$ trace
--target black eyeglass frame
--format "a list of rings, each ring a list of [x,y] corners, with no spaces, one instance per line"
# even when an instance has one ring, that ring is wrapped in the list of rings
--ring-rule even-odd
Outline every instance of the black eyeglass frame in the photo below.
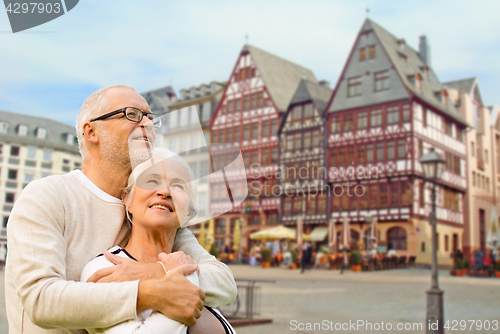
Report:
[[[119,109],[103,115],[97,118],[95,118],[89,121],[90,122],[107,119],[110,117],[120,113],[124,113],[124,115],[128,120],[133,122],[140,123],[142,120],[145,115],[150,121],[154,121],[153,120],[149,115],[155,116],[159,119],[160,123],[160,124],[157,128],[161,127],[161,117],[153,113],[143,111],[137,108],[133,107],[125,107],[120,109]],[[126,112],[127,108],[133,109],[141,113],[138,115],[140,115],[138,120],[133,120],[129,118]],[[154,124],[153,127],[155,127]]]

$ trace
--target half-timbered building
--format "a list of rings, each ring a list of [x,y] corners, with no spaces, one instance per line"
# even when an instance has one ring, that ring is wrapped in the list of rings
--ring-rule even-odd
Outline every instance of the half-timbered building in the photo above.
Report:
[[[279,130],[280,142],[280,152],[279,156],[281,201],[280,205],[281,223],[285,225],[295,225],[298,218],[302,217],[306,231],[313,227],[324,227],[317,230],[324,233],[317,233],[320,240],[326,237],[327,209],[327,203],[328,193],[324,191],[326,183],[325,138],[325,125],[324,112],[333,91],[328,87],[328,82],[323,81],[318,83],[302,79],[283,118],[283,124]]]
[[[464,142],[464,131],[467,125],[456,109],[430,65],[430,49],[425,36],[420,37],[419,52],[408,45],[404,39],[398,38],[371,20],[366,19],[359,32],[326,111],[328,136],[328,177],[331,201],[330,217],[340,223],[343,217],[348,217],[351,225],[351,236],[359,242],[361,249],[366,246],[371,227],[366,223],[368,215],[377,219],[379,245],[394,249],[401,254],[417,256],[417,262],[431,263],[430,226],[428,222],[431,207],[430,184],[424,182],[419,158],[432,147],[446,159],[446,170],[437,187],[437,210],[438,230],[439,236],[457,234],[461,240],[464,221],[464,208],[463,201],[466,188],[466,146]],[[451,264],[450,257],[440,256],[440,263]]]
[[[220,215],[215,221],[215,242],[218,247],[230,244],[234,226],[239,218],[242,222],[242,247],[248,247],[248,236],[250,232],[257,230],[266,225],[274,225],[279,223],[279,196],[272,196],[272,189],[277,184],[276,175],[278,171],[278,128],[302,77],[312,82],[318,82],[312,71],[255,47],[247,44],[242,49],[232,71],[220,103],[210,125],[211,143],[234,143],[242,152],[246,173],[233,172],[223,178],[221,174],[210,176],[211,206],[211,215]],[[232,162],[234,145],[226,149],[224,145],[216,145],[211,153],[215,172]],[[228,181],[237,185],[231,189],[229,196],[236,200],[246,196],[247,190],[242,187],[248,184],[248,196],[244,202],[236,207],[231,206],[232,201],[226,201],[229,192]],[[245,184],[238,183],[238,177],[246,180]]]

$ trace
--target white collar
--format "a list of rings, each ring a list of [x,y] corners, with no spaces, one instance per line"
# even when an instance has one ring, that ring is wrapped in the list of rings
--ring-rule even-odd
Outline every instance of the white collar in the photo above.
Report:
[[[112,196],[105,192],[97,186],[80,170],[73,170],[70,174],[74,175],[80,183],[81,183],[94,194],[98,197],[104,201],[114,203],[123,203],[123,201],[122,200]]]

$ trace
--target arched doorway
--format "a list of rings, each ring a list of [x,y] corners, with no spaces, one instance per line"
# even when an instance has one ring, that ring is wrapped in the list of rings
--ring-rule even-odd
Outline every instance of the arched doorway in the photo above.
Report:
[[[392,228],[391,228],[387,231],[388,249],[399,250],[407,250],[407,233],[405,229],[401,227],[394,227]]]

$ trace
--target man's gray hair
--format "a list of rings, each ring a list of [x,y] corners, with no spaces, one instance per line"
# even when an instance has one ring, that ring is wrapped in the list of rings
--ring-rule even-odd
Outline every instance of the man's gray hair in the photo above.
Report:
[[[109,101],[106,95],[106,91],[113,89],[130,89],[136,92],[136,89],[132,87],[125,85],[114,85],[99,90],[91,95],[85,100],[80,109],[79,113],[77,117],[76,126],[76,131],[79,145],[79,149],[81,154],[83,158],[87,157],[88,153],[88,149],[86,143],[85,137],[83,134],[83,124],[94,118],[98,117],[104,114],[109,108]]]

